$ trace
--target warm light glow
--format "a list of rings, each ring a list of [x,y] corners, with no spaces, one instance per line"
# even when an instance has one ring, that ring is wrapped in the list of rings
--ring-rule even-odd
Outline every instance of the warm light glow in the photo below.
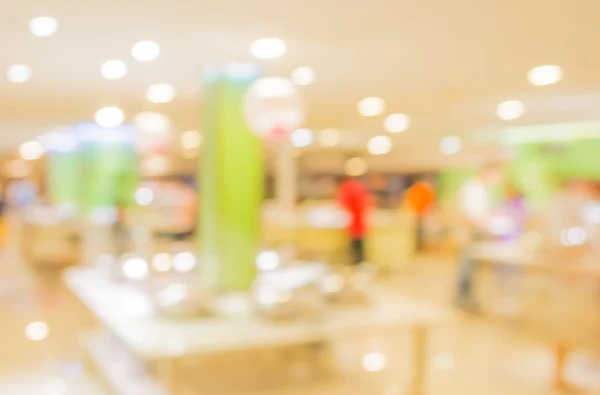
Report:
[[[101,109],[96,112],[95,117],[96,122],[99,126],[108,128],[115,127],[119,125],[123,122],[124,118],[124,114],[119,108],[115,107],[106,107]]]
[[[156,42],[152,41],[142,41],[135,44],[132,49],[132,56],[137,60],[141,62],[146,62],[154,60],[159,57],[160,53],[160,46]]]
[[[527,77],[530,83],[537,86],[545,86],[554,84],[558,82],[562,79],[563,74],[562,70],[559,66],[553,65],[546,65],[542,66],[536,67],[529,71]]]
[[[43,155],[44,151],[42,144],[37,141],[30,141],[24,143],[20,145],[19,149],[19,153],[22,158],[26,160],[34,160],[39,158]]]
[[[325,147],[332,147],[337,146],[340,142],[340,132],[336,129],[329,128],[321,131],[318,137],[319,144]]]
[[[462,148],[463,143],[459,136],[447,136],[440,141],[439,146],[440,152],[446,155],[452,155],[458,153]]]
[[[392,148],[392,140],[387,136],[377,136],[372,138],[368,141],[367,148],[369,152],[373,155],[381,155],[386,154],[390,152]]]
[[[345,172],[347,175],[355,177],[363,175],[368,171],[368,165],[365,159],[359,157],[355,157],[347,160],[345,164]]]
[[[244,108],[246,119],[250,125],[253,132],[262,138],[282,138],[288,135],[291,131],[300,127],[303,119],[303,107],[300,99],[298,95],[296,86],[289,80],[285,78],[273,77],[265,77],[254,82],[249,88],[244,99]]]
[[[164,272],[168,271],[172,269],[172,258],[170,254],[166,253],[159,253],[154,256],[151,261],[152,267],[155,271],[160,272]]]
[[[521,117],[525,113],[525,108],[522,102],[515,100],[510,100],[499,104],[497,108],[497,115],[500,119],[505,120],[513,120]]]
[[[387,131],[391,133],[397,133],[406,131],[410,127],[410,122],[409,118],[406,114],[398,113],[396,114],[392,114],[387,117],[384,122],[384,126]]]
[[[256,258],[256,264],[257,268],[261,271],[267,271],[276,269],[280,264],[280,257],[278,253],[274,251],[263,251],[258,254]]]
[[[101,73],[104,78],[110,80],[116,80],[125,77],[128,71],[128,67],[124,61],[118,60],[110,60],[105,62],[101,66]]]
[[[134,122],[134,126],[139,132],[153,134],[163,134],[168,132],[171,126],[169,119],[164,115],[160,113],[152,112],[142,112],[135,117]]]
[[[133,257],[127,259],[123,264],[122,269],[124,276],[132,280],[142,280],[148,277],[149,271],[148,263],[142,258],[138,257]]]
[[[378,372],[383,370],[387,365],[387,359],[384,354],[378,353],[369,353],[364,356],[362,360],[362,366],[365,371],[370,372]]]
[[[31,69],[29,66],[22,64],[18,64],[9,67],[7,71],[7,77],[10,82],[15,83],[21,83],[29,81],[31,77],[32,73]]]
[[[48,37],[54,35],[58,29],[58,23],[55,18],[46,16],[38,17],[31,20],[29,24],[29,28],[32,34],[39,37]]]
[[[176,272],[183,273],[189,272],[193,270],[196,266],[196,258],[193,253],[189,252],[181,252],[174,255],[173,260],[173,267]]]
[[[194,130],[190,130],[185,132],[181,134],[180,139],[180,143],[182,148],[187,150],[191,150],[197,148],[201,145],[202,141],[202,136],[199,131]]]
[[[358,104],[358,110],[361,115],[368,117],[377,116],[381,114],[385,111],[385,102],[382,98],[376,97],[369,97],[361,100]]]
[[[293,70],[291,75],[291,79],[293,83],[299,86],[304,86],[312,84],[315,80],[316,76],[314,69],[307,67],[300,67]]]
[[[271,59],[278,58],[284,55],[287,51],[287,47],[284,41],[278,38],[263,38],[256,41],[252,43],[250,50],[251,54],[255,57],[259,59]]]
[[[47,338],[49,334],[49,328],[47,324],[43,322],[39,321],[37,322],[33,322],[27,325],[25,329],[25,335],[28,340],[33,341],[39,341],[43,340]]]
[[[297,148],[303,148],[312,145],[314,139],[313,132],[308,129],[297,129],[291,134],[290,139],[292,145]]]
[[[171,84],[156,84],[149,87],[146,92],[146,98],[150,101],[154,103],[166,103],[171,102],[174,98],[176,93],[175,89]]]
[[[153,202],[154,198],[154,194],[153,192],[150,188],[144,187],[136,190],[135,195],[135,202],[141,206],[147,206],[149,205]]]

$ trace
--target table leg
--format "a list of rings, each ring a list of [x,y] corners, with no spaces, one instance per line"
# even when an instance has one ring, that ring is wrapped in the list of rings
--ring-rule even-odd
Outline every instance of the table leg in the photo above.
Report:
[[[564,375],[565,366],[568,355],[568,349],[565,343],[559,341],[554,347],[555,364],[554,367],[554,384],[557,389],[563,390],[568,388]]]
[[[427,370],[428,370],[427,361],[428,337],[427,328],[423,326],[417,326],[414,328],[413,339],[413,374],[409,394],[414,395],[424,395],[426,390]]]

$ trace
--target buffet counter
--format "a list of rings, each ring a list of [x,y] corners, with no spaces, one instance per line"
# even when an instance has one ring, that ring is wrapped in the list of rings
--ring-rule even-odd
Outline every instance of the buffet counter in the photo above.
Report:
[[[404,328],[413,329],[415,346],[412,355],[415,372],[412,385],[415,394],[423,393],[426,379],[427,363],[425,358],[429,328],[447,322],[451,317],[451,313],[442,308],[379,289],[374,289],[371,304],[330,308],[322,318],[314,320],[298,319],[284,322],[272,321],[255,314],[250,307],[249,295],[239,294],[221,296],[215,301],[217,313],[207,317],[169,319],[156,314],[146,294],[132,283],[112,281],[95,268],[73,268],[66,272],[64,278],[67,285],[104,326],[106,334],[88,339],[88,351],[97,356],[104,348],[97,343],[110,334],[117,340],[112,342],[112,347],[117,348],[132,362],[133,379],[138,380],[143,376],[147,388],[154,388],[146,394],[177,394],[186,384],[180,370],[185,368],[180,362],[194,357],[229,355],[236,352],[252,352],[271,349],[280,350],[292,347],[304,347],[312,353],[311,362],[328,364],[329,359],[324,356],[330,342],[339,341],[349,336],[368,335]],[[113,387],[126,388],[127,377],[122,377]],[[143,366],[147,367],[149,374],[144,376],[140,372]],[[157,377],[157,381],[150,385],[151,377]],[[133,395],[121,390],[121,395]]]
[[[295,247],[302,253],[333,263],[342,261],[349,256],[349,242],[346,229],[348,220],[344,211],[339,208],[335,202],[319,201],[304,203],[293,211],[282,210],[272,205],[266,205],[263,210],[262,217],[262,241],[264,245],[271,247],[283,245],[291,245]],[[391,210],[375,209],[369,215],[369,230],[365,242],[367,260],[381,269],[388,271],[401,270],[409,266],[414,256],[415,250],[415,220],[413,215],[399,210]]]

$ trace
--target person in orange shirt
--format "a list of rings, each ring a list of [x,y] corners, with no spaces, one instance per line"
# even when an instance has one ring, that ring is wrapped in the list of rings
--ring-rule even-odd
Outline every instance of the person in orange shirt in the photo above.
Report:
[[[360,181],[352,177],[348,177],[341,184],[338,195],[338,199],[341,206],[347,213],[349,218],[348,230],[350,241],[350,246],[353,258],[353,263],[357,265],[365,261],[364,244],[364,240],[368,227],[368,212],[372,204],[372,200],[368,190]]]
[[[405,198],[405,204],[409,210],[413,212],[416,216],[417,250],[422,250],[424,242],[423,231],[423,217],[429,212],[435,201],[435,192],[432,186],[428,182],[420,181],[411,186],[406,193]]]

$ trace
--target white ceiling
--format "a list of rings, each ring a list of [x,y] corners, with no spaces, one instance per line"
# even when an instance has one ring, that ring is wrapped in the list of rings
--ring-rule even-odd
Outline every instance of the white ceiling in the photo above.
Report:
[[[594,44],[600,33],[600,2],[592,0],[495,0],[416,0],[328,1],[222,0],[218,1],[160,0],[3,0],[0,15],[0,69],[3,73],[12,63],[27,63],[33,68],[33,79],[26,84],[12,84],[0,77],[0,136],[5,147],[38,135],[57,125],[91,119],[99,107],[116,104],[125,110],[130,120],[139,110],[158,109],[168,113],[180,130],[198,127],[201,115],[200,80],[202,66],[225,61],[250,60],[249,45],[257,38],[275,36],[284,39],[289,47],[285,57],[263,63],[271,75],[286,75],[297,66],[312,66],[318,74],[314,85],[302,88],[309,110],[306,126],[318,129],[328,127],[365,131],[366,135],[382,132],[382,117],[362,118],[356,112],[357,101],[364,96],[381,96],[386,100],[389,112],[405,112],[411,116],[412,128],[397,138],[395,153],[412,153],[416,146],[430,146],[442,136],[500,124],[494,114],[496,104],[507,99],[523,99],[528,111],[518,123],[537,123],[600,118],[600,56]],[[544,64],[557,64],[563,67],[565,79],[553,87],[535,88],[527,83],[526,74],[530,68]],[[179,94],[173,103],[153,106],[144,99],[145,88],[160,81],[174,84]],[[136,63],[130,56],[131,45],[142,39],[153,39],[163,47],[160,59],[149,63]],[[60,31],[51,38],[36,38],[26,28],[30,18],[46,14],[59,19]],[[100,63],[113,58],[126,60],[131,70],[124,80],[106,81],[100,77]]]

